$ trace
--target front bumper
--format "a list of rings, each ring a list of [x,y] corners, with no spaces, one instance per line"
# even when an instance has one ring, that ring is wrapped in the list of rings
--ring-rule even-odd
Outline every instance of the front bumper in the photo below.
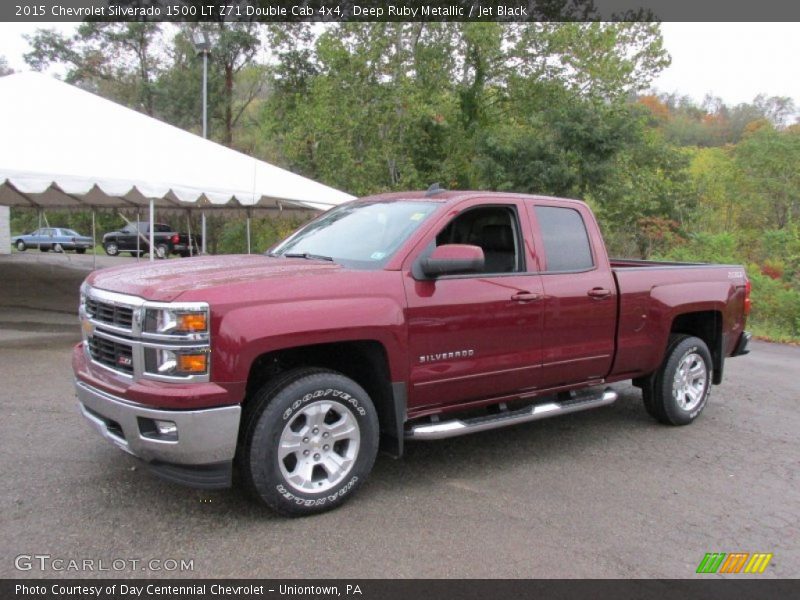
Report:
[[[197,487],[212,488],[229,486],[232,461],[235,455],[241,412],[239,405],[193,410],[158,410],[120,398],[76,379],[75,386],[82,414],[102,436],[121,449],[149,463],[157,474],[173,481]],[[161,435],[155,426],[156,421],[173,422],[177,430],[175,434]]]

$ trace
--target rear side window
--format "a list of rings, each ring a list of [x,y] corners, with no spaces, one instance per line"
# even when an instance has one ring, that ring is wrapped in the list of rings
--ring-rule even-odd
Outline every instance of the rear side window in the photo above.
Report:
[[[591,269],[594,265],[588,235],[584,222],[579,212],[575,209],[546,206],[535,206],[535,213],[538,220],[546,255],[547,271],[575,271]]]

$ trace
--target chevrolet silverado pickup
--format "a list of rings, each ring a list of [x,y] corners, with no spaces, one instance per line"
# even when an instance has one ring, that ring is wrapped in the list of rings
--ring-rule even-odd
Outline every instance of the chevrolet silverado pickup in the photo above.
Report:
[[[750,305],[750,285],[742,266],[609,260],[594,214],[584,202],[550,197],[432,189],[427,192],[393,193],[359,199],[329,210],[263,255],[197,257],[185,261],[105,269],[92,273],[81,287],[79,313],[84,337],[72,354],[79,409],[105,439],[149,464],[155,473],[171,481],[208,489],[231,486],[234,471],[256,497],[283,515],[302,515],[335,508],[355,493],[370,473],[379,447],[399,457],[407,440],[434,440],[606,406],[618,398],[609,384],[631,379],[641,390],[646,411],[663,424],[684,425],[693,422],[706,406],[712,384],[721,383],[726,359],[747,353],[750,335],[744,328]]]

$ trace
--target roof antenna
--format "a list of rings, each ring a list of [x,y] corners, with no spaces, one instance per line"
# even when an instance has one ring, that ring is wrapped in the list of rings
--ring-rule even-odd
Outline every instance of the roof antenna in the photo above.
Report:
[[[428,197],[436,195],[443,192],[448,191],[444,188],[440,187],[439,183],[437,182],[431,185],[427,190],[425,195]]]

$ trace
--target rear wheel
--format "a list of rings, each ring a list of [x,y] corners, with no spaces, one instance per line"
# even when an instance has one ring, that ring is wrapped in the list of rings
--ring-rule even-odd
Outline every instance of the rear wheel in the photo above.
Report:
[[[674,335],[670,339],[664,361],[661,367],[642,387],[644,404],[648,413],[662,423],[674,425],[685,425],[694,421],[704,409],[710,394],[713,368],[711,355],[705,342],[699,338],[686,335]]]
[[[53,246],[53,251],[57,253],[63,253],[64,251],[63,247],[61,244],[57,243]]]
[[[156,244],[156,257],[163,259],[168,257],[169,253],[169,249],[167,245],[163,244]]]
[[[104,248],[107,255],[112,256],[117,256],[119,253],[119,248],[117,242],[108,242],[104,244]]]
[[[371,470],[377,453],[379,435],[377,414],[367,393],[354,381],[336,372],[318,369],[297,369],[264,386],[253,399],[246,413],[237,461],[246,484],[257,497],[279,513],[294,516],[308,515],[332,509],[342,504],[361,486]]]
[[[16,243],[16,249],[21,252],[26,250],[28,248],[23,240],[18,240]]]

